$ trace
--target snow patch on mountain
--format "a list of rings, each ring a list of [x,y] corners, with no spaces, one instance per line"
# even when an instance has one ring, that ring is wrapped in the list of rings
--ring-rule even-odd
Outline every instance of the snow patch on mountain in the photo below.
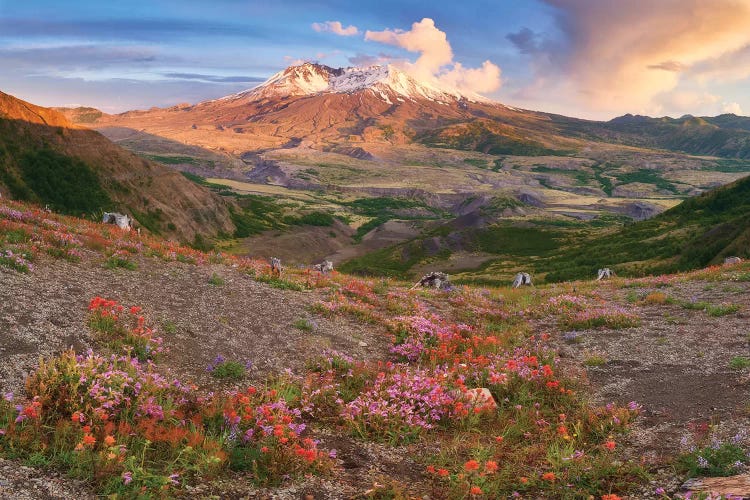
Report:
[[[463,100],[487,102],[487,98],[474,94],[468,94],[436,84],[419,81],[391,65],[377,65],[363,68],[353,67],[335,69],[321,64],[306,63],[296,66],[292,66],[274,75],[258,87],[227,97],[226,99],[249,98],[255,100],[296,96],[314,95],[328,93],[353,93],[369,89],[389,105],[395,100],[403,103],[405,99],[426,99],[437,102],[446,103]]]

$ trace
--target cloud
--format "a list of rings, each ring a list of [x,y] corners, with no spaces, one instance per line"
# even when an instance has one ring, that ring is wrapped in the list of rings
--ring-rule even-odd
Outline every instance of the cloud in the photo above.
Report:
[[[181,73],[172,72],[168,73],[163,73],[162,76],[172,79],[187,80],[193,80],[216,83],[257,83],[265,81],[267,79],[261,77],[247,76],[224,76],[210,75],[191,73]]]
[[[453,52],[445,33],[437,29],[432,19],[425,18],[421,21],[413,23],[411,31],[400,30],[366,31],[365,40],[378,42],[403,48],[411,52],[416,52],[420,54],[416,61],[410,65],[411,73],[419,79],[430,79],[434,75],[439,72],[442,67],[451,63],[453,59]]]
[[[447,83],[451,86],[460,89],[469,89],[474,92],[479,93],[487,93],[496,90],[501,84],[501,71],[499,67],[486,59],[480,68],[464,68],[459,62],[455,63],[452,69],[440,76],[441,81]]]
[[[0,67],[13,67],[16,71],[22,68],[34,69],[35,74],[50,71],[68,71],[98,69],[106,67],[120,66],[147,65],[157,61],[157,52],[150,47],[98,45],[63,45],[44,47],[18,47],[0,48]],[[158,62],[177,62],[177,58],[160,56]]]
[[[501,71],[498,66],[486,60],[480,68],[466,68],[459,62],[454,61],[453,51],[445,33],[436,27],[433,19],[425,18],[412,24],[411,30],[407,31],[401,29],[377,31],[366,31],[365,40],[396,46],[420,54],[415,62],[397,61],[393,63],[418,79],[450,86],[460,90],[479,93],[491,92],[499,88],[502,82],[500,77]]]
[[[725,102],[722,107],[722,111],[725,113],[732,113],[738,115],[742,115],[743,113],[741,106],[736,102],[727,103]]]
[[[647,69],[659,69],[672,72],[680,72],[684,71],[687,67],[686,65],[677,61],[665,61],[658,64],[649,65]]]
[[[5,73],[0,75],[0,88],[5,92],[38,105],[47,106],[57,106],[73,103],[84,106],[92,106],[109,113],[116,113],[136,109],[147,109],[153,106],[170,106],[185,102],[197,102],[209,99],[219,98],[228,94],[247,90],[247,83],[217,83],[195,80],[165,79],[148,81],[118,78],[95,80],[47,76],[29,77]]]
[[[528,56],[537,79],[530,87],[538,96],[554,94],[596,111],[636,112],[657,106],[656,98],[663,100],[663,94],[677,89],[687,82],[697,82],[699,76],[720,80],[734,73],[738,76],[750,74],[747,63],[740,71],[731,64],[740,54],[750,60],[750,0],[659,0],[630,0],[627,4],[614,0],[543,0],[555,9],[555,31],[536,33],[527,28],[507,36],[520,52]]]
[[[718,96],[705,91],[676,90],[667,92],[655,96],[653,105],[648,111],[654,114],[662,114],[666,111],[681,114],[716,114],[716,105],[722,99]]]
[[[40,18],[20,18],[0,17],[0,33],[5,37],[17,37],[27,40],[35,38],[48,39],[52,37],[80,40],[102,40],[108,42],[115,40],[144,41],[164,43],[165,41],[182,40],[187,36],[193,36],[197,33],[209,33],[214,37],[231,37],[247,39],[268,39],[278,35],[278,29],[258,24],[249,29],[247,25],[233,22],[218,22],[207,19],[195,20],[171,18],[102,18],[83,20],[61,20],[57,18]]]
[[[733,82],[747,79],[750,75],[750,42],[749,44],[737,50],[725,53],[719,56],[707,59],[696,64],[690,68],[690,74],[698,81],[703,83],[710,82]]]
[[[541,37],[525,26],[519,32],[506,35],[506,38],[517,47],[522,54],[534,54],[539,52],[541,43],[540,42]]]
[[[380,52],[378,55],[371,55],[360,53],[357,54],[348,58],[349,63],[359,67],[364,67],[376,65],[390,64],[400,59],[392,55]]]
[[[313,30],[317,32],[329,32],[341,36],[352,36],[356,35],[360,32],[356,26],[351,25],[345,28],[340,21],[327,21],[323,23],[312,23]]]

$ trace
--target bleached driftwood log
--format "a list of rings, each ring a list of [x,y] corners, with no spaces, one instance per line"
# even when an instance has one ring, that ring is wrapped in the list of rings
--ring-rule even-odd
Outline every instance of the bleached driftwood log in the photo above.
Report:
[[[321,263],[313,265],[313,269],[322,273],[323,274],[327,274],[333,271],[334,269],[333,262],[331,261],[325,260]]]
[[[129,231],[132,226],[132,220],[126,215],[118,213],[114,213],[104,212],[102,223],[116,225],[120,228]]]
[[[272,274],[280,275],[283,269],[280,258],[272,257],[271,260],[271,270]]]
[[[611,277],[615,276],[615,273],[609,268],[603,268],[598,270],[598,274],[597,281],[598,281],[611,278]]]
[[[411,289],[414,289],[418,287],[431,288],[446,290],[452,288],[452,285],[447,274],[442,272],[431,272],[420,279]]]
[[[513,288],[517,288],[521,286],[533,286],[531,275],[528,273],[522,272],[517,274],[514,280],[513,284]]]
[[[694,478],[689,480],[681,486],[686,490],[697,492],[709,492],[715,495],[721,495],[721,498],[746,498],[750,497],[750,474],[742,474],[728,477],[716,477]]]

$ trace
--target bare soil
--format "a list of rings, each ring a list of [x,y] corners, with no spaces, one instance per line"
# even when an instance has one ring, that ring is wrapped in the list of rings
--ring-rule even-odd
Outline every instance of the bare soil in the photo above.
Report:
[[[306,360],[332,347],[361,359],[387,359],[388,336],[376,326],[363,326],[343,318],[323,319],[310,313],[309,306],[324,296],[318,291],[283,291],[258,282],[230,267],[185,265],[142,258],[136,271],[105,269],[99,260],[79,263],[41,261],[31,274],[20,274],[0,267],[0,390],[21,392],[25,377],[37,366],[39,357],[55,355],[70,346],[79,351],[97,347],[86,324],[88,301],[98,295],[118,300],[125,305],[141,305],[171,350],[160,363],[181,379],[194,382],[202,389],[230,388],[228,383],[220,384],[205,370],[216,356],[251,362],[253,367],[245,384],[286,369],[301,370]],[[642,320],[640,327],[618,330],[580,330],[575,341],[566,341],[557,326],[546,321],[536,327],[551,334],[566,368],[581,375],[582,384],[597,404],[637,402],[644,408],[632,432],[620,443],[631,457],[638,457],[650,470],[662,470],[658,485],[678,480],[667,464],[680,450],[680,439],[711,423],[726,437],[749,425],[748,404],[750,381],[747,370],[732,370],[728,363],[735,356],[749,356],[750,283],[695,282],[678,283],[666,288],[619,288],[616,283],[600,283],[598,293],[604,298],[625,304],[627,295],[660,291],[679,301],[705,301],[712,304],[729,303],[741,305],[738,312],[715,318],[703,311],[686,309],[678,304],[634,305]],[[429,441],[402,447],[360,441],[334,429],[315,429],[324,449],[337,449],[339,459],[334,477],[314,477],[273,490],[256,489],[238,474],[187,489],[184,497],[257,498],[353,498],[390,479],[420,490],[419,484],[427,485],[419,458],[436,452]],[[94,498],[85,486],[45,470],[32,469],[0,459],[0,498]],[[292,326],[301,317],[316,325],[307,333]],[[208,283],[213,273],[225,280],[222,286]],[[604,365],[588,366],[593,355],[604,358]],[[418,493],[440,499],[440,493],[425,488]]]
[[[307,308],[322,297],[318,291],[300,292],[280,290],[258,282],[238,271],[224,266],[198,266],[141,259],[138,270],[109,270],[102,267],[64,262],[42,263],[30,274],[19,274],[0,267],[0,386],[6,390],[19,391],[25,378],[37,365],[40,356],[52,356],[71,346],[78,351],[96,347],[86,325],[87,307],[91,298],[98,296],[116,300],[124,305],[141,305],[170,350],[161,363],[174,370],[176,375],[202,386],[217,383],[207,372],[208,365],[219,355],[239,361],[252,363],[251,375],[264,375],[288,369],[299,370],[306,360],[330,349],[343,351],[359,359],[379,358],[387,354],[387,338],[376,328],[363,326],[344,319],[314,317]],[[314,327],[306,332],[292,326],[298,319],[307,319]],[[208,281],[214,273],[224,280],[224,285],[212,285]]]
[[[640,327],[618,330],[582,330],[574,342],[566,342],[559,335],[557,343],[564,361],[582,371],[597,403],[615,402],[622,404],[635,401],[643,406],[642,414],[629,438],[631,453],[654,465],[663,463],[680,451],[682,437],[693,437],[695,429],[708,424],[718,424],[717,431],[729,436],[749,424],[750,379],[746,370],[732,370],[729,365],[731,359],[738,356],[750,356],[750,283],[720,283],[696,281],[676,284],[672,287],[656,289],[620,289],[607,285],[600,287],[601,296],[623,303],[628,292],[636,291],[641,296],[657,290],[674,299],[689,301],[705,301],[712,304],[729,303],[741,305],[739,312],[713,318],[704,311],[687,309],[678,304],[640,305],[635,308],[642,319]],[[599,366],[585,366],[593,356],[599,356],[607,362]]]

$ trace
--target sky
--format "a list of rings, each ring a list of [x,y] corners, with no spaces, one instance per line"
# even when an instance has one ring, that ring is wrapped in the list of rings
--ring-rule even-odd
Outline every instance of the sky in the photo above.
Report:
[[[750,0],[402,0],[356,1],[248,0],[166,0],[90,1],[0,0],[0,90],[43,106],[92,106],[110,113],[212,99],[254,87],[279,70],[302,61],[315,61],[335,67],[390,63],[418,78],[481,94],[512,106],[592,119],[609,119],[627,113],[655,116],[716,115],[725,112],[750,115]]]

